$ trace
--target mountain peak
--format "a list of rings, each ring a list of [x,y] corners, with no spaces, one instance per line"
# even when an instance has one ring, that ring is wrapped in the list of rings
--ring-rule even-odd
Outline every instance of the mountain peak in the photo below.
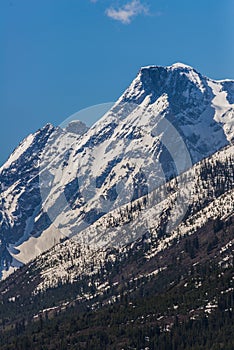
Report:
[[[200,73],[190,66],[179,62],[169,66],[151,65],[142,67],[130,86],[125,92],[122,97],[124,101],[132,102],[139,105],[149,95],[152,103],[155,102],[158,98],[164,94],[166,94],[174,105],[178,105],[178,100],[183,101],[184,104],[191,105],[192,101],[197,105],[206,100],[210,101],[213,97],[211,91],[207,85],[208,83],[208,78],[204,77]]]
[[[145,66],[141,67],[140,72],[146,70],[152,70],[159,69],[172,70],[179,69],[194,70],[194,68],[190,66],[180,62],[177,62],[169,66],[152,65]]]
[[[178,69],[184,69],[193,70],[194,68],[190,66],[180,62],[177,62],[167,68]]]

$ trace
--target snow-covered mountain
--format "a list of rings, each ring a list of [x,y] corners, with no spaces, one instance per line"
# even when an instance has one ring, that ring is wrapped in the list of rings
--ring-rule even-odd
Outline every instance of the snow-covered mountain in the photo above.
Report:
[[[64,137],[73,141],[78,140],[83,132],[87,130],[83,123],[68,124],[69,132],[54,127],[50,124],[48,124],[34,134],[30,134],[15,150],[4,165],[0,169],[0,183],[1,187],[0,200],[1,205],[0,210],[0,270],[7,271],[9,267],[10,269],[6,275],[24,263],[23,259],[20,261],[12,256],[18,252],[15,247],[30,239],[35,243],[45,227],[36,226],[35,218],[41,210],[42,199],[41,199],[39,178],[40,166],[40,158],[43,151],[47,144],[50,137],[59,137],[60,143],[63,143]],[[53,233],[44,243],[42,250],[49,249],[54,243]],[[40,253],[39,247],[36,254]],[[46,219],[44,224],[46,226]]]
[[[149,66],[141,68],[136,78],[110,111],[89,130],[83,124],[71,123],[65,131],[49,125],[35,134],[28,137],[12,155],[0,170],[1,196],[0,238],[1,242],[1,270],[8,270],[9,266],[16,266],[20,263],[25,263],[34,258],[64,237],[76,236],[80,244],[85,234],[85,241],[101,246],[111,244],[113,238],[111,234],[108,239],[101,234],[95,235],[95,243],[92,239],[98,223],[112,220],[112,224],[118,217],[118,208],[126,206],[162,186],[170,179],[184,172],[201,160],[212,155],[222,148],[231,144],[234,139],[234,81],[215,81],[203,76],[191,67],[179,63],[168,67]],[[164,201],[169,201],[167,196],[160,199],[160,211],[149,210],[145,216],[158,219],[166,207]],[[143,234],[139,226],[136,235],[123,236],[119,243],[127,243]],[[180,214],[176,209],[177,216],[183,218],[185,207]],[[192,191],[197,181],[192,181]],[[117,213],[111,220],[111,212]]]

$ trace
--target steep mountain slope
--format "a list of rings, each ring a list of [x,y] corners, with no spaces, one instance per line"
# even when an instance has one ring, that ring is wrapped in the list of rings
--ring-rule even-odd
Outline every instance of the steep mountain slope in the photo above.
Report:
[[[40,195],[38,185],[38,166],[40,151],[44,148],[49,137],[52,133],[54,128],[50,125],[46,125],[43,129],[37,132],[33,135],[29,135],[19,146],[13,153],[8,160],[0,170],[0,180],[1,188],[0,199],[1,203],[0,212],[0,222],[1,227],[0,234],[1,258],[0,271],[4,268],[7,269],[9,264],[12,260],[7,250],[7,246],[11,243],[15,243],[21,238],[25,239],[28,233],[30,226],[33,226],[33,219],[36,211],[40,203]],[[13,262],[13,266],[17,266],[17,262]]]
[[[126,247],[131,247],[137,239],[141,240],[143,235],[151,247],[145,257],[150,260],[161,252],[167,249],[173,244],[180,241],[182,237],[192,235],[211,221],[223,222],[234,214],[234,146],[232,145],[200,162],[179,177],[172,180],[158,190],[152,192],[152,193],[103,216],[90,227],[83,231],[84,240],[83,244],[75,238],[68,240],[56,246],[46,253],[38,257],[33,264],[33,274],[40,275],[40,283],[34,288],[34,293],[69,282],[72,283],[82,276],[89,276],[101,271],[107,260],[114,263],[118,256],[125,252]],[[169,223],[173,221],[174,211],[180,209],[183,204],[187,208],[180,223],[169,230],[166,229]],[[119,246],[113,242],[121,240],[122,246]],[[130,231],[132,240],[128,246]],[[178,179],[181,177],[185,178],[183,182]],[[167,190],[167,197],[163,194]],[[183,184],[182,188],[178,185]]]
[[[118,290],[119,276],[119,265],[125,264],[127,266],[132,264],[136,267],[121,272],[125,275],[124,281],[128,280],[141,281],[144,276],[156,276],[161,270],[168,277],[167,267],[172,258],[171,250],[182,253],[187,238],[191,242],[185,247],[192,260],[195,255],[200,256],[201,260],[192,261],[201,264],[215,256],[218,265],[232,265],[234,196],[234,177],[233,146],[230,146],[194,166],[193,189],[189,196],[190,200],[187,212],[180,225],[171,231],[164,230],[166,222],[171,220],[171,215],[174,197],[178,190],[178,182],[175,178],[166,185],[169,192],[168,199],[160,204],[163,215],[158,218],[158,203],[145,210],[147,205],[150,201],[148,196],[138,199],[129,206],[120,208],[119,213],[110,213],[96,222],[96,230],[106,232],[109,225],[120,233],[124,231],[127,221],[132,220],[131,230],[134,231],[134,226],[137,226],[135,218],[142,215],[140,223],[144,218],[146,212],[152,226],[141,230],[142,236],[131,243],[119,248],[113,248],[109,246],[105,248],[87,244],[83,245],[73,239],[60,243],[31,262],[0,285],[0,290],[5,301],[3,305],[7,307],[8,299],[18,295],[16,302],[11,308],[21,304],[30,309],[35,304],[36,309],[43,306],[46,298],[48,307],[52,307],[55,301],[59,304],[69,295],[72,300],[76,298],[82,302],[101,297],[106,289],[114,287],[113,283],[117,283],[116,287]],[[207,243],[200,249],[196,239]],[[64,290],[72,290],[68,293],[58,292],[63,285]],[[216,235],[220,230],[224,235],[217,240]],[[172,278],[181,273],[179,271],[172,273]],[[189,178],[190,169],[183,176]],[[210,252],[215,248],[215,253],[211,257]],[[54,297],[47,299],[51,292]],[[135,264],[140,258],[141,264]],[[116,220],[113,226],[113,216]]]
[[[214,81],[201,75],[191,67],[179,63],[169,67],[150,66],[142,68],[136,78],[110,111],[88,131],[84,128],[82,137],[55,128],[45,136],[44,144],[38,140],[40,164],[34,165],[28,164],[24,171],[29,175],[35,170],[37,174],[36,194],[28,199],[31,187],[26,188],[21,179],[25,177],[22,173],[20,179],[14,178],[10,188],[3,185],[9,171],[18,173],[23,165],[13,159],[1,168],[2,197],[3,215],[1,236],[2,252],[2,269],[7,270],[12,256],[15,260],[10,264],[15,265],[17,261],[25,263],[47,249],[62,237],[75,237],[81,244],[84,236],[86,242],[92,242],[85,233],[92,232],[92,226],[102,217],[124,205],[144,196],[163,185],[171,178],[185,171],[198,161],[214,153],[231,142],[234,138],[233,119],[233,91],[234,81]],[[121,239],[115,239],[115,243],[125,244],[142,235],[141,225],[136,232],[133,236],[130,230],[125,232]],[[103,235],[96,235],[94,244],[103,245],[112,243],[112,235],[103,240]],[[27,152],[17,152],[21,161],[28,155],[33,163],[34,151],[30,145]],[[175,210],[175,223],[179,223],[187,209],[181,211]],[[23,186],[23,192],[27,199],[25,203],[13,188]],[[29,139],[24,147],[31,144]],[[31,184],[31,180],[27,179],[27,183]],[[10,209],[9,215],[4,214]],[[24,207],[27,202],[27,211]],[[159,215],[161,211],[154,215]]]
[[[57,147],[61,149],[65,139],[71,139],[73,143],[81,136],[76,124],[75,132],[71,132],[72,125],[68,125],[69,132],[54,127],[49,124],[35,133],[28,136],[13,153],[5,164],[0,169],[0,183],[1,187],[0,198],[0,269],[0,276],[2,271],[7,271],[10,266],[14,268],[20,266],[24,260],[13,259],[11,254],[17,252],[16,246],[34,236],[34,243],[43,230],[42,226],[38,227],[35,219],[41,209],[42,203],[40,191],[39,175],[40,171],[40,158],[43,151],[50,139],[55,137],[59,139]],[[53,234],[42,246],[37,249],[37,254],[52,246],[54,242]],[[81,132],[86,131],[82,125]],[[56,232],[56,238],[59,233]]]
[[[176,232],[166,232],[162,230],[163,225],[158,226],[156,221],[150,232],[144,232],[142,237],[120,249],[103,248],[95,249],[91,246],[82,246],[75,241],[69,240],[59,244],[20,269],[0,284],[0,344],[3,349],[20,348],[53,349],[57,346],[85,349],[128,349],[128,347],[147,347],[161,349],[172,349],[175,342],[178,349],[215,348],[232,349],[231,331],[233,323],[232,313],[233,299],[233,235],[234,231],[233,204],[234,175],[233,146],[229,146],[211,157],[194,166],[196,176],[193,197],[186,216]],[[138,214],[143,210],[144,198],[135,201],[126,213],[122,208],[121,221],[114,223],[121,228],[129,217]],[[167,185],[170,192],[177,192],[176,180],[172,180]],[[162,224],[171,216],[166,204]],[[99,218],[103,225],[110,221]],[[148,212],[149,216],[153,214],[154,207]]]

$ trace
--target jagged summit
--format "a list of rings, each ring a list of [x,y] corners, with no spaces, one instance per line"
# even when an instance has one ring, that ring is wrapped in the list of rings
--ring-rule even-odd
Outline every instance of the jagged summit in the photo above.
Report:
[[[12,167],[15,163],[19,162],[19,164],[22,164],[22,162],[27,162],[27,154],[30,154],[30,150],[34,150],[35,151],[42,148],[46,141],[56,128],[50,123],[47,123],[45,126],[40,129],[39,129],[34,133],[29,134],[19,145],[20,146],[16,147],[5,163],[0,168],[0,173],[6,169]],[[36,151],[34,156],[35,160],[37,156]]]
[[[182,63],[176,63],[170,66],[165,66],[153,65],[142,67],[130,86],[123,95],[124,101],[129,100],[129,101],[137,104],[141,103],[143,98],[150,96],[152,102],[156,101],[162,94],[167,94],[170,100],[175,97],[175,104],[178,104],[178,99],[185,100],[188,105],[188,97],[191,101],[196,100],[197,105],[201,99],[206,100],[212,100],[212,92],[208,85],[209,79],[205,77],[193,68]]]

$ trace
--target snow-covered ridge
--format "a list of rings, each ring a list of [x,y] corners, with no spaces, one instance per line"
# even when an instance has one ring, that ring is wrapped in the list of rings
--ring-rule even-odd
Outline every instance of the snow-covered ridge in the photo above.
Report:
[[[8,168],[11,164],[15,162],[30,146],[32,143],[34,139],[34,135],[30,134],[27,138],[22,141],[19,146],[11,155],[4,165],[4,167]],[[1,170],[3,168],[0,168],[0,172]]]
[[[19,145],[12,153],[9,157],[7,161],[0,167],[0,173],[5,169],[9,168],[12,164],[16,162],[19,158],[23,156],[26,151],[31,147],[33,143],[41,133],[45,132],[49,134],[50,133],[54,130],[54,128],[52,124],[48,123],[42,129],[37,131],[36,133],[28,135]]]

